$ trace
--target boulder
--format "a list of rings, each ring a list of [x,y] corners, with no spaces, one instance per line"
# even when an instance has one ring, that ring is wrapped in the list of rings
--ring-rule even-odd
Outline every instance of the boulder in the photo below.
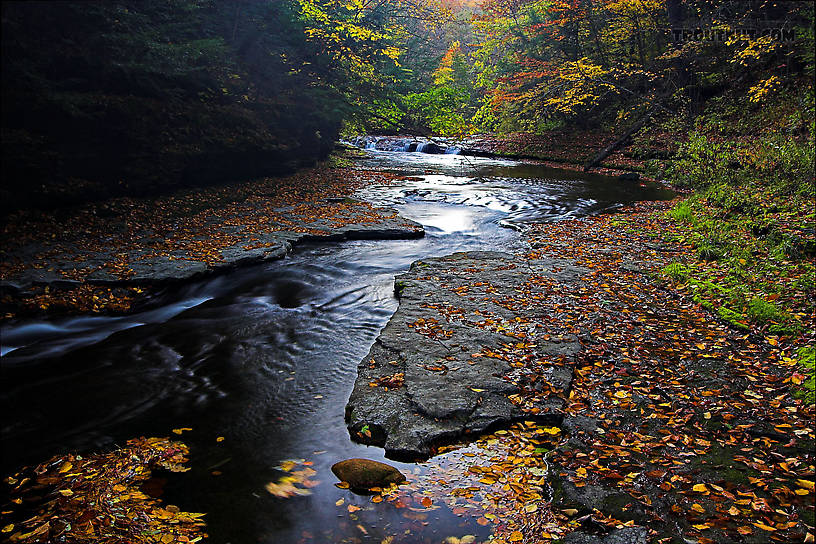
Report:
[[[396,484],[406,481],[405,476],[397,469],[387,464],[371,460],[358,458],[341,461],[333,465],[331,469],[334,474],[342,481],[348,482],[351,488],[364,489],[368,489],[374,487],[386,487],[391,484]]]

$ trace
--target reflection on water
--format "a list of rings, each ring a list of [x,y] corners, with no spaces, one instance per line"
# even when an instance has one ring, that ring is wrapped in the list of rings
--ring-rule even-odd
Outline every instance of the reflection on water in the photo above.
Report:
[[[384,536],[412,530],[412,542],[437,542],[453,534],[485,534],[483,529],[443,508],[433,511],[425,528],[412,526],[388,503],[374,504],[334,487],[330,464],[352,456],[383,460],[382,450],[351,443],[344,425],[344,408],[356,375],[356,366],[394,311],[393,279],[415,260],[464,250],[524,248],[516,230],[501,228],[502,223],[523,227],[525,221],[568,217],[603,211],[637,198],[662,196],[654,189],[621,185],[609,178],[580,176],[504,161],[441,155],[374,152],[368,163],[410,174],[430,170],[436,173],[362,191],[360,196],[381,204],[395,205],[403,215],[426,225],[425,239],[398,241],[359,241],[299,248],[284,260],[256,265],[167,292],[147,311],[126,317],[84,317],[5,324],[2,329],[3,471],[68,450],[89,451],[121,444],[131,436],[167,436],[171,428],[193,427],[183,438],[192,447],[191,471],[171,478],[164,497],[186,510],[206,512],[213,542],[296,542],[309,533],[318,541],[339,541],[344,535],[379,544]],[[274,467],[287,458],[311,460],[321,482],[308,497],[281,500],[268,494],[263,486],[281,475]],[[359,513],[369,533],[365,535],[334,505],[340,498],[367,508]],[[418,469],[413,464],[393,463],[407,473]]]

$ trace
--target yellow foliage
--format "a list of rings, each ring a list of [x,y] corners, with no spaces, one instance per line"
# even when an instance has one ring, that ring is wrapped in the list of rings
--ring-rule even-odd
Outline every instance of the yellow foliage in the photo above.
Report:
[[[781,87],[781,80],[776,76],[772,76],[761,81],[754,86],[751,87],[748,92],[749,100],[754,103],[759,103],[766,97],[776,92]]]

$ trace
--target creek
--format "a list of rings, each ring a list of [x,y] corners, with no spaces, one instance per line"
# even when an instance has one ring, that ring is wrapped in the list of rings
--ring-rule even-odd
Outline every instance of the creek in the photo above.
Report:
[[[361,190],[356,197],[398,209],[401,215],[425,225],[426,235],[422,239],[398,241],[354,241],[301,246],[284,259],[251,266],[162,292],[143,311],[125,316],[56,318],[13,322],[2,325],[2,467],[4,473],[66,451],[88,452],[119,445],[134,436],[171,436],[171,428],[192,427],[181,437],[191,448],[190,472],[168,475],[163,498],[187,511],[205,512],[212,543],[294,543],[313,535],[316,542],[344,541],[381,542],[384,536],[404,533],[406,520],[387,502],[376,504],[335,487],[330,465],[351,456],[383,460],[382,450],[352,443],[344,423],[344,408],[355,379],[357,366],[395,310],[394,278],[418,259],[471,250],[521,251],[526,247],[520,232],[531,221],[552,221],[612,211],[632,201],[669,198],[673,195],[659,186],[505,160],[434,154],[368,150],[357,166],[397,172],[407,178]],[[288,458],[309,460],[319,482],[309,496],[281,499],[268,494],[264,486],[282,475],[275,467]],[[441,542],[447,535],[486,532],[443,508],[433,511],[413,542]],[[340,499],[366,507],[359,522],[350,522],[347,511],[334,505]],[[390,462],[408,474],[421,470],[418,465]],[[364,523],[367,535],[356,527]]]

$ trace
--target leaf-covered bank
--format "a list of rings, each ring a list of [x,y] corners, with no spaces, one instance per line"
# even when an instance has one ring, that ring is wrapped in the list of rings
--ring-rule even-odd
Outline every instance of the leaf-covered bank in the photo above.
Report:
[[[793,541],[813,539],[814,405],[801,394],[800,344],[812,340],[812,330],[787,337],[759,322],[735,328],[705,306],[690,288],[664,277],[662,272],[678,259],[694,258],[695,248],[681,237],[684,228],[671,218],[671,204],[645,203],[618,214],[538,225],[528,234],[533,250],[494,269],[497,254],[466,253],[417,264],[403,280],[411,292],[361,367],[352,402],[350,429],[362,442],[404,447],[405,439],[435,443],[440,457],[427,462],[438,469],[403,490],[386,490],[385,497],[396,504],[419,491],[429,498],[427,508],[439,501],[492,529],[492,542],[583,542],[613,534],[640,542],[664,543],[692,540],[711,543]],[[525,423],[476,441],[482,446],[444,446],[455,437],[468,441],[468,423],[504,404],[513,408],[493,416],[508,422],[514,409]],[[418,396],[417,413],[396,423],[384,416],[388,406],[398,406],[406,393]],[[435,389],[423,385],[426,375],[462,391],[443,402],[428,402]],[[552,433],[534,422],[542,418],[560,425]],[[419,416],[433,407],[436,421],[431,425]],[[471,370],[479,365],[492,369],[486,377]],[[433,350],[412,348],[424,342],[441,346]],[[399,381],[373,378],[399,372]],[[509,269],[514,274],[512,286],[502,277]],[[560,438],[548,446],[547,435]]]

